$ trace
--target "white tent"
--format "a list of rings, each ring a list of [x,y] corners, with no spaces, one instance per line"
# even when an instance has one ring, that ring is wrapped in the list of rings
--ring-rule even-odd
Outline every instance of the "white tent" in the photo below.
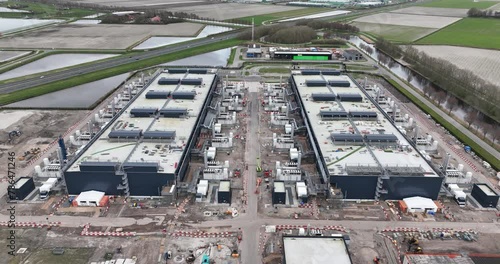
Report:
[[[407,212],[411,213],[420,212],[430,212],[428,211],[436,212],[438,208],[437,206],[432,199],[416,196],[415,197],[411,197],[403,199],[403,200],[407,207]]]
[[[76,201],[78,206],[99,206],[100,202],[103,198],[105,194],[104,192],[96,191],[85,191],[87,192],[83,192],[74,200]]]

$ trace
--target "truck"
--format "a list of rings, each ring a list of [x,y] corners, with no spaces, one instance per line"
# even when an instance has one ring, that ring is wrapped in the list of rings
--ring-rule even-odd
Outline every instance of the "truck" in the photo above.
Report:
[[[49,178],[39,189],[40,195],[40,199],[43,200],[47,199],[48,195],[49,197],[50,192],[56,184],[58,180],[57,178]]]
[[[454,198],[457,203],[458,203],[460,207],[465,207],[466,203],[466,195],[462,188],[458,187],[458,185],[456,184],[449,184],[448,187],[448,189]]]

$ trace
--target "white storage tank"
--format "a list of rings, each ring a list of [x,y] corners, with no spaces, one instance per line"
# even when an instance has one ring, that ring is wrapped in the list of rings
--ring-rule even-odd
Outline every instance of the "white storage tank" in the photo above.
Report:
[[[50,163],[48,158],[44,158],[43,160],[44,166],[48,166]]]

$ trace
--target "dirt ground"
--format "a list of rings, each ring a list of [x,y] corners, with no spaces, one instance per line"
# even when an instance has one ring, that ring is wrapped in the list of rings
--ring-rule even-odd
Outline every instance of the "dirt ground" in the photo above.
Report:
[[[303,7],[297,7],[277,5],[250,4],[230,3],[222,3],[220,4],[206,5],[183,7],[178,7],[169,9],[169,11],[176,12],[188,12],[196,14],[201,17],[207,18],[211,18],[219,20],[224,20],[234,18],[245,17],[255,15],[260,15],[279,12],[301,9]],[[235,10],[239,10],[236,13]]]
[[[42,29],[37,31],[0,39],[0,47],[27,48],[48,48],[91,49],[124,49],[153,35],[170,36],[194,36],[203,28],[203,24],[187,23],[177,23],[166,25],[130,25],[108,24],[88,25],[74,24],[70,24],[47,28]]]
[[[377,14],[371,15],[355,19],[354,21],[359,22],[373,23],[393,25],[408,26],[413,26],[431,28],[441,28],[459,20],[461,18],[449,17],[432,16],[418,15],[409,14],[387,13],[381,13]]]
[[[26,111],[28,114],[23,113],[24,111],[1,110],[2,115],[6,114],[19,115],[19,120],[0,130],[0,167],[5,168],[8,160],[5,158],[8,152],[14,152],[16,157],[23,156],[24,152],[28,151],[33,148],[39,148],[42,150],[55,140],[77,121],[84,117],[86,113],[85,111],[44,111],[32,110]],[[9,143],[9,131],[19,130],[23,134],[19,137],[15,137]],[[17,160],[15,165],[19,168],[25,168],[27,160],[22,161]],[[0,177],[7,176],[7,170],[0,170]]]

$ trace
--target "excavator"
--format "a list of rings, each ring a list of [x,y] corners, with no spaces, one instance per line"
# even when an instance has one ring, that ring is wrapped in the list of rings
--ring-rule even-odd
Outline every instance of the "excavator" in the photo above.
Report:
[[[419,241],[419,240],[414,237],[412,237],[408,242],[408,251],[413,253],[417,253],[419,254],[423,253],[423,250],[421,246],[420,248]]]
[[[18,130],[12,130],[14,131],[10,131],[8,135],[9,137],[9,142],[11,142],[14,138],[15,137],[20,137],[22,134],[22,132]]]

